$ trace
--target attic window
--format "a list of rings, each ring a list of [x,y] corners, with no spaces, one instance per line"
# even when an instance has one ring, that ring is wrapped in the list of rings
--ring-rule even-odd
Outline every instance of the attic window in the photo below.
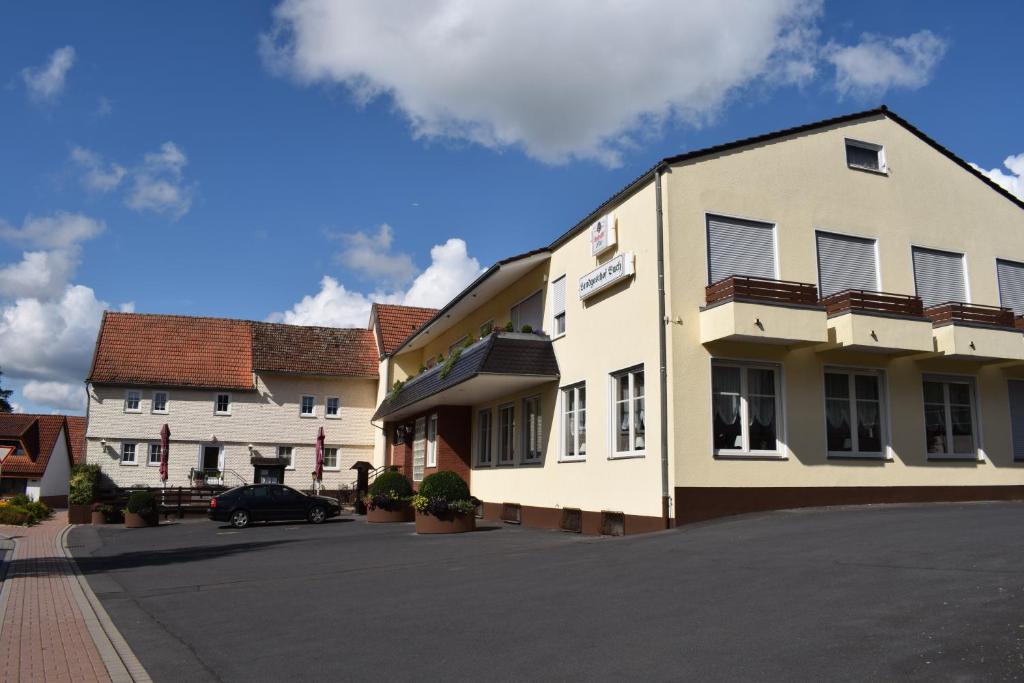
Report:
[[[845,144],[847,164],[851,168],[870,171],[884,174],[888,172],[885,162],[884,150],[881,145],[849,139],[846,139]]]

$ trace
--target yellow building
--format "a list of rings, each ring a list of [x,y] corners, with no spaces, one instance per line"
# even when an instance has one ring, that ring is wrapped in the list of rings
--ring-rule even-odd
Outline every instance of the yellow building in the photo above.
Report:
[[[1024,497],[1024,338],[1016,323],[1024,308],[1024,204],[885,107],[664,159],[546,247],[497,263],[383,358],[389,384],[374,417],[387,436],[386,464],[399,466],[416,481],[436,469],[454,469],[466,478],[488,517],[588,532],[633,533],[742,511],[825,504]]]

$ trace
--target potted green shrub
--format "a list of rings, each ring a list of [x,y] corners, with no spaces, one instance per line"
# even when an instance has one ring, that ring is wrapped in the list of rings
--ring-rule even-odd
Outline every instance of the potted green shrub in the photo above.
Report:
[[[412,522],[414,518],[414,512],[409,502],[413,493],[411,482],[399,471],[385,471],[378,475],[370,486],[366,499],[367,515],[367,521],[374,523],[405,522]]]
[[[139,528],[151,526],[157,526],[159,522],[157,500],[151,491],[135,491],[130,495],[124,513],[124,528]]]
[[[110,504],[95,503],[92,507],[91,524],[98,525],[122,522],[120,511]]]
[[[74,465],[69,482],[68,509],[68,522],[74,524],[87,524],[91,522],[92,505],[94,501],[97,482],[99,475],[99,465]]]
[[[460,533],[475,530],[475,511],[477,503],[470,495],[469,488],[465,481],[453,471],[440,471],[426,477],[420,485],[419,493],[412,500],[412,506],[415,510],[416,532],[420,534],[451,533]]]

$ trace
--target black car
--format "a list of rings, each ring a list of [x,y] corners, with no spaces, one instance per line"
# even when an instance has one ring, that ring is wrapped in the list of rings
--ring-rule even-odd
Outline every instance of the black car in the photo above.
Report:
[[[340,505],[338,500],[328,497],[307,495],[281,484],[257,484],[237,487],[211,498],[208,513],[209,520],[228,522],[236,528],[244,528],[254,521],[305,520],[316,525],[340,514]]]

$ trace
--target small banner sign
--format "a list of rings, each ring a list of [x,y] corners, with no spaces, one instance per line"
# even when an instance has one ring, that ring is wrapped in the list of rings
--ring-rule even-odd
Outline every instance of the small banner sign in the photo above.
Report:
[[[591,225],[590,234],[592,249],[592,255],[596,256],[615,246],[617,242],[616,227],[616,223],[614,214],[610,213],[601,217]]]
[[[632,276],[634,272],[634,255],[629,251],[616,256],[589,273],[579,279],[578,295],[580,300],[584,300],[605,289]]]

